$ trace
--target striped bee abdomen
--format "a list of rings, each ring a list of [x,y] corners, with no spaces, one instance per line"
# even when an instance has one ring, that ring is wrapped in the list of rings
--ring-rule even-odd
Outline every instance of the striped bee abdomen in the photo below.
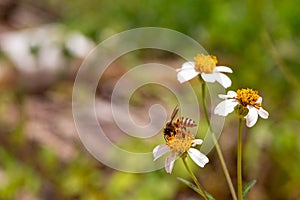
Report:
[[[177,126],[193,127],[197,126],[196,122],[193,120],[189,118],[183,117],[179,117],[176,122]]]

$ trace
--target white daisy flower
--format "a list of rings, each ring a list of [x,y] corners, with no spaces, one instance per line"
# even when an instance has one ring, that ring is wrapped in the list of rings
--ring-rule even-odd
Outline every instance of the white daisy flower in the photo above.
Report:
[[[182,66],[182,68],[178,69],[177,80],[181,83],[188,81],[192,79],[200,74],[202,79],[206,82],[210,82],[212,83],[216,81],[220,83],[224,88],[227,88],[231,86],[231,81],[229,77],[222,73],[232,73],[232,71],[229,67],[223,66],[216,66],[217,62],[217,58],[214,56],[199,54],[194,58],[194,62],[185,62]]]
[[[214,111],[215,114],[222,116],[226,116],[230,113],[237,109],[239,110],[239,114],[243,115],[246,120],[246,124],[248,128],[254,126],[257,121],[258,117],[259,116],[264,119],[268,118],[269,114],[267,111],[262,108],[262,97],[259,96],[257,91],[255,91],[251,89],[240,89],[236,91],[238,92],[232,91],[228,91],[227,95],[220,94],[219,97],[224,100],[217,105]]]
[[[153,153],[154,159],[155,160],[159,158],[163,155],[167,153],[170,153],[165,160],[165,169],[167,173],[171,173],[176,159],[185,153],[187,153],[191,158],[198,166],[203,167],[209,162],[209,159],[197,149],[191,147],[202,144],[203,141],[200,139],[194,139],[194,135],[193,135],[183,127],[176,129],[176,134],[167,141],[166,144],[162,144],[157,146],[153,149]]]

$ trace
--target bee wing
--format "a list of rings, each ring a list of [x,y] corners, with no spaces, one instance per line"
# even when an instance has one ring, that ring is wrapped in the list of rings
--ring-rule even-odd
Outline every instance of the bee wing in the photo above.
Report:
[[[171,117],[170,123],[173,121],[179,110],[178,106],[176,106],[173,111]]]

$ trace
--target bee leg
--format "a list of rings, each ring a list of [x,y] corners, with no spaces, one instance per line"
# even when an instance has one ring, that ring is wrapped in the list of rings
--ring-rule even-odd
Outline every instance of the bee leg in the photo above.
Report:
[[[167,143],[168,139],[166,135],[164,135],[164,138]]]

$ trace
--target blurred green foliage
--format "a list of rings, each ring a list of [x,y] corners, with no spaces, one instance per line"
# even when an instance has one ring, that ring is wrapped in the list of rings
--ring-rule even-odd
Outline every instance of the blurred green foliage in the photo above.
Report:
[[[234,72],[231,76],[233,82],[232,89],[250,87],[258,90],[264,99],[264,108],[270,112],[270,120],[260,120],[255,128],[247,131],[247,143],[245,154],[245,178],[250,180],[257,179],[257,183],[254,187],[260,187],[264,194],[262,199],[297,199],[300,195],[300,137],[299,133],[300,123],[300,77],[299,57],[300,47],[299,33],[300,29],[300,0],[282,1],[277,0],[247,1],[232,0],[228,1],[216,0],[167,0],[163,1],[155,0],[140,1],[136,0],[117,0],[113,1],[105,0],[74,0],[70,1],[48,0],[36,2],[28,0],[22,0],[23,4],[30,3],[42,7],[58,16],[57,20],[72,29],[80,30],[95,41],[99,42],[116,33],[133,28],[145,26],[165,27],[179,31],[192,37],[202,44],[207,51],[219,57],[219,64],[231,66]],[[59,160],[52,150],[39,146],[30,151],[33,160],[15,156],[23,150],[30,147],[16,141],[11,133],[17,133],[10,129],[10,133],[0,132],[7,139],[2,141],[0,150],[1,168],[5,173],[5,177],[1,179],[0,199],[13,199],[22,191],[29,191],[34,195],[38,195],[46,198],[47,192],[52,191],[57,199],[159,199],[176,199],[185,187],[176,181],[175,175],[184,176],[179,165],[175,165],[174,175],[168,175],[162,170],[147,174],[130,174],[119,172],[100,166],[98,162],[88,156],[87,152],[78,154],[75,158],[65,163]],[[216,190],[219,196],[229,195],[227,188],[220,188],[226,191],[219,191],[208,184],[219,180],[211,180],[204,173],[214,176],[214,168],[208,168],[198,174],[200,178],[204,175],[203,184],[212,190]],[[144,96],[137,96],[132,99],[133,104],[139,104]],[[1,112],[0,120],[5,119],[5,112]],[[154,91],[153,95],[146,94],[154,98],[158,98]],[[222,173],[216,172],[218,176],[223,178]],[[7,102],[1,101],[1,107]],[[13,142],[7,144],[8,139]],[[235,123],[229,120],[230,125]],[[17,101],[12,98],[12,102]]]

